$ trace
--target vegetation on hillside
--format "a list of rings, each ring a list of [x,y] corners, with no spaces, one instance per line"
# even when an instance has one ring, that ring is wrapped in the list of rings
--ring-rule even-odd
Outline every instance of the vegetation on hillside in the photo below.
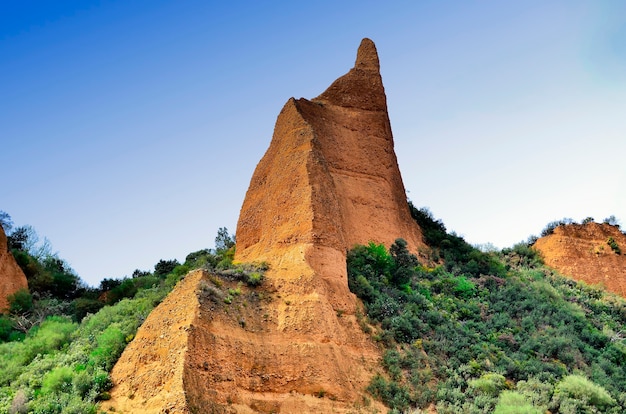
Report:
[[[152,310],[191,269],[204,268],[220,273],[243,275],[255,285],[262,281],[262,273],[233,270],[234,239],[225,228],[219,229],[215,250],[205,249],[189,254],[182,265],[176,260],[160,260],[151,272],[136,270],[132,276],[120,279],[104,278],[97,289],[89,287],[56,255],[51,253],[47,243],[39,246],[36,234],[32,228],[25,226],[14,229],[8,235],[9,247],[27,276],[30,290],[17,292],[10,300],[10,314],[0,316],[0,413],[85,414],[97,412],[96,402],[109,398],[108,390],[112,387],[109,373],[125,347],[134,337],[137,330]],[[1,223],[5,229],[12,229],[10,217],[5,213],[0,215]]]
[[[348,255],[348,281],[351,290],[361,298],[365,306],[362,325],[384,349],[383,370],[371,381],[368,391],[396,412],[422,409],[434,403],[439,413],[587,413],[620,413],[626,411],[626,301],[601,290],[567,279],[544,267],[538,254],[525,242],[499,252],[483,252],[467,244],[462,237],[447,232],[445,226],[428,211],[410,206],[412,216],[421,227],[428,246],[427,263],[421,263],[409,252],[405,241],[399,238],[389,249],[381,245],[356,246]],[[11,297],[10,315],[0,315],[0,413],[96,413],[98,400],[107,399],[111,383],[109,372],[148,314],[189,270],[202,267],[225,279],[255,286],[262,282],[264,267],[233,266],[235,240],[224,227],[218,233],[214,248],[190,253],[182,264],[175,260],[160,260],[151,272],[137,270],[129,277],[104,279],[96,289],[86,285],[61,258],[51,252],[48,242],[40,243],[32,227],[13,228],[8,215],[0,213],[0,223],[7,229],[10,249],[27,276],[31,291],[20,291]],[[207,284],[201,286],[202,295],[228,303],[229,295]],[[548,224],[547,232],[566,221]],[[615,217],[604,220],[616,226]]]
[[[621,413],[626,411],[626,342],[624,338],[626,322],[626,301],[595,288],[562,277],[543,266],[537,253],[524,243],[498,253],[484,253],[470,246],[460,237],[447,233],[444,225],[424,209],[417,209],[411,205],[412,214],[423,230],[425,240],[431,247],[430,258],[441,264],[431,267],[422,265],[407,251],[405,242],[399,238],[388,250],[381,245],[356,246],[348,255],[349,288],[364,302],[367,322],[362,324],[384,348],[383,372],[372,380],[368,390],[396,412],[436,405],[438,413],[544,413],[548,410],[553,413]]]

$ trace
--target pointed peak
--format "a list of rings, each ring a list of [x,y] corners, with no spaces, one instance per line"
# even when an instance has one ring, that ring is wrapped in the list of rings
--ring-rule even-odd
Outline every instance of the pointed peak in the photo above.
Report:
[[[386,98],[379,69],[379,60],[376,48],[374,42],[368,38],[364,38],[361,42],[357,54],[355,65],[349,72],[336,80],[319,96],[312,101],[323,101],[332,104],[344,107],[376,111],[376,110],[387,111]]]
[[[364,38],[361,42],[357,52],[357,56],[355,64],[355,69],[372,70],[378,72],[380,68],[379,64],[379,60],[376,47],[373,41],[368,38]]]

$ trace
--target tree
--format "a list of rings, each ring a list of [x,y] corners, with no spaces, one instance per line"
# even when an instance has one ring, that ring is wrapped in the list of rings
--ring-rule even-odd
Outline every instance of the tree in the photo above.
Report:
[[[6,235],[7,234],[11,231],[11,230],[13,226],[13,222],[9,214],[5,212],[0,210],[0,227],[1,225],[4,231]]]
[[[44,288],[55,297],[61,299],[75,299],[77,291],[81,286],[81,280],[73,271],[65,261],[54,256],[48,256],[43,260],[44,271],[51,276],[51,283]]]
[[[173,271],[176,266],[180,265],[177,259],[169,260],[161,260],[155,265],[154,275],[163,278]]]
[[[21,289],[8,296],[8,300],[10,305],[10,313],[15,314],[21,315],[30,312],[33,308],[33,298],[28,289]]]
[[[120,285],[121,285],[122,281],[118,279],[108,278],[104,278],[100,283],[99,290],[102,292],[107,292],[111,290]]]
[[[218,231],[217,235],[215,239],[215,248],[217,253],[220,254],[229,249],[235,245],[235,236],[229,234],[227,227],[220,227]]]
[[[416,256],[408,252],[407,243],[403,238],[398,238],[391,246],[389,251],[395,263],[395,268],[392,274],[391,282],[397,286],[403,285],[409,282],[412,275],[413,275],[415,267],[419,264]]]
[[[619,223],[617,218],[613,215],[611,215],[603,220],[603,223],[610,224],[608,225],[617,226],[619,229]]]
[[[13,231],[8,237],[8,245],[11,250],[15,249],[16,250],[27,251],[27,247],[30,243],[29,240],[32,236],[32,228],[29,226],[20,226]]]
[[[148,271],[143,271],[139,269],[135,269],[132,274],[132,278],[135,278],[149,276],[152,274]]]

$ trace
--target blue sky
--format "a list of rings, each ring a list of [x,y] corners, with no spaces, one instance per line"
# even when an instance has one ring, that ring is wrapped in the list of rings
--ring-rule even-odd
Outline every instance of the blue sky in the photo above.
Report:
[[[369,37],[377,44],[400,168],[409,197],[419,206],[425,206],[470,243],[506,247],[539,232],[549,221],[565,217],[602,219],[612,214],[626,221],[626,3],[619,1],[397,1],[287,2],[141,1],[15,1],[0,1],[0,209],[9,213],[16,225],[31,224],[88,283],[95,284],[104,277],[123,277],[137,268],[149,271],[159,259],[183,259],[189,252],[212,246],[219,226],[233,230],[254,168],[269,145],[276,117],[289,96],[313,98],[352,67],[360,38]]]

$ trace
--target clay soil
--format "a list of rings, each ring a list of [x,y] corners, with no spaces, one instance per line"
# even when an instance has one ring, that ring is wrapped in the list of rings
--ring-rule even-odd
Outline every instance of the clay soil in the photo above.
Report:
[[[547,265],[554,268],[564,275],[591,285],[599,285],[616,294],[626,298],[626,236],[620,231],[618,227],[603,223],[589,223],[585,224],[574,224],[558,226],[551,235],[540,238],[533,246],[540,252]],[[613,238],[621,250],[621,254],[616,253],[607,242],[609,236]]]
[[[368,398],[364,390],[379,363],[379,351],[362,332],[355,317],[338,313],[324,303],[314,291],[306,292],[299,288],[302,281],[299,277],[287,285],[283,279],[278,286],[270,275],[262,287],[250,288],[237,282],[225,280],[203,271],[196,271],[189,274],[149,316],[114,368],[112,375],[115,386],[112,391],[112,399],[101,405],[103,410],[127,413],[363,413],[384,412],[384,407]]]

